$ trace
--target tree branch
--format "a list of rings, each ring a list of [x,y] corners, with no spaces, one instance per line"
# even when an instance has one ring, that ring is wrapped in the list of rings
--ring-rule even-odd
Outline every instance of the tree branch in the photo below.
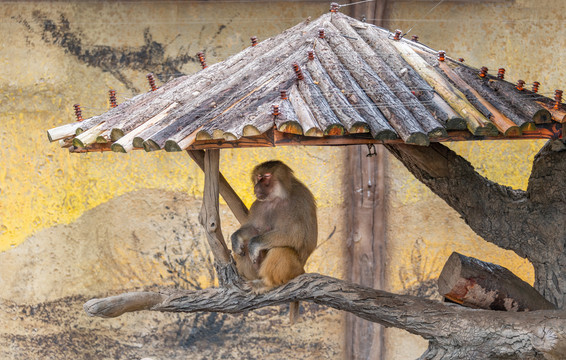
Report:
[[[219,190],[220,194],[226,202],[228,206],[240,224],[246,223],[249,211],[245,204],[230,185],[223,175],[219,172]],[[204,172],[205,168],[205,150],[187,150],[187,152],[191,158]]]
[[[241,284],[241,279],[237,272],[234,260],[232,257],[224,239],[221,228],[219,210],[219,150],[215,149],[211,149],[206,151],[204,155],[204,164],[205,182],[202,207],[199,216],[199,220],[205,231],[209,245],[214,256],[214,264],[220,285],[235,284]]]
[[[495,358],[507,356],[524,357],[535,357],[543,354],[558,354],[566,347],[566,311],[502,312],[470,309],[406,295],[397,295],[317,274],[306,274],[298,277],[287,284],[265,294],[257,295],[236,286],[231,286],[198,290],[164,290],[158,293],[145,292],[129,293],[102,299],[93,299],[84,304],[84,310],[91,316],[114,317],[130,311],[149,310],[171,312],[190,312],[205,311],[229,313],[237,313],[293,301],[309,301],[350,312],[362,318],[388,326],[397,327],[421,336],[430,341],[430,347],[423,357],[427,359],[440,358],[439,354],[447,353],[465,355],[469,358],[478,353],[478,358]]]
[[[533,238],[535,229],[529,226],[526,221],[518,224],[517,219],[527,219],[532,215],[529,211],[527,194],[523,191],[497,184],[479,175],[468,161],[459,156],[447,147],[439,143],[431,143],[430,146],[414,146],[403,144],[388,144],[384,145],[397,159],[401,161],[414,176],[428,187],[461,215],[472,230],[484,239],[506,249],[512,250],[522,257],[526,257],[528,246],[528,241]],[[495,222],[491,221],[494,214],[499,219]]]

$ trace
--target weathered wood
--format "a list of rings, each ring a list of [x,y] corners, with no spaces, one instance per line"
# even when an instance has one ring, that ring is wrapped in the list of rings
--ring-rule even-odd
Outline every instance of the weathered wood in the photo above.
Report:
[[[265,133],[257,136],[249,137],[243,137],[239,139],[235,140],[215,139],[206,140],[195,142],[187,147],[186,150],[198,150],[234,148],[264,147],[274,147],[273,131],[269,131]]]
[[[104,131],[102,128],[105,123],[101,123],[86,131],[77,136],[73,139],[73,145],[77,147],[85,147],[92,144],[97,142],[98,136]]]
[[[258,135],[272,128],[274,124],[274,118],[272,108],[272,104],[278,104],[280,100],[280,88],[288,88],[295,82],[292,69],[290,68],[279,76],[269,81],[269,83],[246,97],[221,114],[204,125],[197,135],[196,140],[209,138],[211,133],[215,137],[221,134],[222,138],[229,140],[236,140],[243,136],[251,136]],[[166,148],[168,143],[172,141],[176,141],[176,137],[173,137],[166,142]]]
[[[342,93],[336,91],[336,86],[326,72],[316,57],[312,60],[307,61],[306,68],[330,106],[332,110],[349,133],[365,133],[369,132],[369,127],[367,123],[351,105]]]
[[[267,97],[267,96],[254,104],[255,111],[250,111],[243,113],[241,117],[242,121],[239,123],[231,122],[229,126],[225,127],[223,131],[223,137],[228,140],[236,140],[244,136],[257,136],[270,129],[274,126],[274,118],[272,108],[273,101],[269,101],[274,97]]]
[[[386,238],[381,226],[385,227],[385,207],[379,207],[378,202],[387,191],[385,181],[383,176],[385,163],[384,149],[380,146],[374,148],[377,155],[372,158],[367,158],[368,148],[364,146],[350,146],[346,151],[348,171],[344,173],[344,180],[346,199],[346,205],[350,208],[346,222],[347,233],[351,234],[359,230],[364,236],[360,239],[353,237],[354,242],[350,249],[350,257],[348,267],[348,278],[360,284],[382,290],[385,284],[384,277],[384,251],[380,251],[385,247]],[[345,325],[345,358],[355,360],[385,360],[385,330],[383,326],[368,321],[347,313]],[[388,0],[379,0],[354,5],[350,7],[352,13],[358,12],[360,8],[366,8],[365,17],[374,21],[380,22]],[[361,92],[372,111],[374,106],[362,90]],[[350,90],[348,100],[357,100]],[[333,71],[343,68],[340,64],[333,67]],[[361,190],[368,185],[369,195]],[[384,122],[388,125],[380,112],[376,111]],[[344,76],[338,74],[337,78],[341,81]],[[377,139],[376,132],[371,132]],[[369,214],[369,207],[374,210]],[[356,89],[360,87],[354,82]],[[356,106],[357,111],[363,112]],[[394,137],[398,136],[393,132]],[[362,253],[367,250],[366,254]]]
[[[121,152],[126,153],[130,151],[134,148],[133,140],[140,134],[144,131],[160,121],[169,114],[172,110],[178,106],[178,103],[173,103],[162,109],[155,115],[151,118],[147,120],[136,128],[129,131],[126,135],[121,137],[115,142],[111,146],[112,150],[116,152]],[[118,135],[114,135],[113,137]]]
[[[507,269],[498,265],[481,261],[477,259],[453,252],[444,266],[438,280],[439,291],[441,295],[452,301],[469,307],[494,310],[513,311],[554,310],[555,306],[547,300],[531,286],[519,278]]]
[[[265,72],[257,71],[257,68],[246,69],[250,72],[231,76],[224,82],[220,82],[212,88],[207,90],[194,100],[191,107],[184,107],[169,116],[175,119],[167,125],[148,137],[143,144],[147,151],[160,150],[167,141],[180,142],[187,137],[192,136],[194,131],[212,121],[226,111],[230,111],[244,100],[251,96],[256,99],[260,99],[293,75],[291,66],[294,56],[305,53],[306,46],[301,44],[295,52],[288,52],[289,57],[282,60],[274,57],[270,58],[262,57],[263,63],[255,64],[261,68],[270,70]]]
[[[304,101],[310,109],[324,135],[330,135],[335,136],[344,135],[345,131],[344,127],[329,105],[318,87],[314,83],[309,72],[305,69],[302,70],[304,78],[303,80],[299,80],[297,84],[299,91]]]
[[[79,147],[73,146],[69,147],[69,152],[74,153],[98,152],[111,151],[110,144],[108,143],[95,143],[85,147]]]
[[[528,118],[533,120],[537,124],[548,123],[552,122],[552,116],[547,110],[534,101],[539,95],[527,90],[520,91],[516,89],[515,85],[508,82],[492,78],[486,83],[493,89],[503,98],[524,114]]]
[[[228,101],[221,105],[215,106],[211,111],[206,107],[196,110],[188,115],[194,119],[186,128],[182,129],[165,141],[164,149],[168,151],[176,151],[185,150],[197,140],[209,137],[209,132],[222,131],[222,138],[232,141],[244,136],[250,136],[257,135],[273,127],[273,118],[271,108],[271,100],[278,97],[278,89],[282,84],[287,85],[292,81],[288,78],[292,75],[292,69],[283,69],[283,62],[280,73],[276,72],[276,76],[261,78],[266,80],[257,87],[249,86],[250,92],[243,95],[239,92],[232,95],[232,100]],[[154,138],[144,141],[144,149],[147,145],[150,150],[158,150],[159,146],[155,143]],[[243,121],[233,122],[234,117],[240,117]],[[256,111],[249,111],[250,107],[255,107]]]
[[[127,312],[131,312],[145,310],[151,310],[151,308],[167,300],[167,295],[153,292],[134,292],[132,293],[127,293],[103,299],[93,299],[84,304],[84,309],[88,316],[95,316],[105,318],[111,318],[119,316]]]
[[[317,274],[302,274],[285,285],[264,294],[256,295],[249,290],[232,286],[194,290],[163,289],[158,293],[145,292],[124,294],[107,298],[90,300],[83,305],[88,316],[115,317],[125,312],[145,309],[168,312],[189,312],[210,311],[228,313],[237,313],[293,301],[309,301],[352,313],[370,321],[407,330],[430,341],[429,349],[422,358],[433,359],[437,352],[446,353],[464,359],[473,354],[485,358],[534,358],[544,353],[557,359],[566,349],[566,311],[508,312],[470,309],[406,295],[397,295]],[[503,327],[506,331],[492,331]]]
[[[487,109],[492,114],[490,119],[498,129],[498,130],[506,136],[521,136],[521,130],[518,125],[522,125],[525,121],[525,119],[518,116],[514,113],[508,112],[514,116],[515,122],[503,114],[500,110],[508,108],[498,101],[481,85],[481,79],[476,76],[477,80],[472,78],[466,77],[465,80],[462,78],[444,62],[439,62],[438,66],[460,89],[469,91],[473,97]],[[488,96],[487,100],[483,95]]]
[[[154,127],[140,135],[143,140],[145,150],[156,150],[162,148],[167,140],[175,134],[176,142],[190,135],[196,128],[192,125],[196,118],[211,113],[218,115],[224,109],[232,105],[231,101],[237,101],[270,78],[277,76],[277,71],[272,71],[276,69],[287,68],[285,65],[289,62],[292,54],[302,47],[306,42],[313,41],[309,38],[324,16],[305,26],[304,31],[298,31],[294,33],[287,33],[288,37],[267,51],[261,53],[234,71],[227,73],[223,79],[218,79],[204,90],[200,88],[197,96],[180,106],[176,111]],[[256,69],[269,69],[268,75]],[[199,125],[204,125],[205,120],[201,120]],[[277,37],[283,37],[282,33]]]
[[[137,95],[102,114],[81,122],[81,127],[77,129],[77,134],[88,130],[98,124],[104,123],[104,131],[110,133],[112,128],[116,125],[132,121],[137,123],[136,116],[144,116],[143,114],[153,112],[155,107],[159,108],[164,107],[163,102],[171,102],[170,97],[170,92],[178,93],[179,89],[188,91],[187,86],[187,82],[194,83],[194,79],[188,76],[182,76],[168,82],[156,90]],[[188,97],[186,93],[182,98]]]
[[[426,109],[448,130],[462,130],[466,129],[466,124],[464,119],[457,113],[435,92],[433,88],[414,71],[399,54],[389,42],[386,34],[376,29],[376,27],[369,24],[363,24],[350,18],[350,25],[374,50],[377,56],[387,63],[395,73],[407,86],[421,102]]]
[[[318,41],[315,47],[317,59],[321,62],[327,73],[340,91],[344,94],[348,101],[357,111],[363,118],[370,127],[370,131],[373,137],[379,140],[385,140],[398,138],[397,134],[376,106],[367,95],[342,64],[336,55],[330,48],[327,42],[323,41]]]
[[[222,233],[219,212],[219,150],[207,150],[204,155],[204,165],[205,181],[202,207],[199,216],[199,220],[205,231],[208,241],[210,247],[214,257],[214,263],[220,285],[225,285],[237,283],[241,281],[237,272],[234,261],[226,244]]]
[[[219,190],[220,194],[226,202],[228,206],[240,224],[246,223],[249,211],[245,204],[230,185],[223,175],[219,172]],[[204,172],[205,168],[205,151],[201,150],[188,150],[187,153],[191,158]]]
[[[50,142],[52,142],[70,137],[76,135],[76,131],[81,125],[79,121],[73,123],[67,124],[54,128],[47,130],[47,135]]]
[[[317,121],[300,93],[297,85],[295,84],[290,88],[288,95],[289,100],[291,103],[296,114],[302,129],[305,136],[312,137],[320,137],[324,136],[323,132],[320,127]]]
[[[350,43],[354,49],[382,80],[414,117],[429,137],[442,136],[446,136],[446,129],[429,112],[405,84],[394,72],[385,61],[383,61],[355,30],[350,27],[344,15],[339,13],[332,16],[332,23],[338,30]]]
[[[104,121],[111,128],[115,126],[120,129],[121,123],[136,120],[131,114],[133,109],[141,113],[151,112],[155,102],[166,100],[172,102],[178,102],[184,105],[189,104],[205,89],[209,88],[218,83],[218,79],[224,79],[230,75],[248,71],[251,62],[261,56],[268,56],[282,52],[290,48],[283,42],[270,38],[260,43],[256,46],[247,48],[235,55],[220,63],[211,65],[207,68],[189,76],[183,76],[168,82],[155,91],[141,94],[122,103],[104,114],[84,120],[77,128],[78,132],[83,132]],[[290,40],[299,40],[305,38],[307,33],[317,26],[316,22],[305,21],[285,31],[281,36],[287,35]],[[150,133],[148,131],[134,147],[141,147],[143,142]],[[166,119],[162,119],[161,127],[167,123]]]
[[[540,97],[536,99],[537,103],[549,111],[554,121],[561,123],[565,123],[566,121],[566,109],[563,105],[562,107],[561,105],[559,109],[554,109],[554,104],[547,98]]]
[[[117,141],[126,134],[129,134],[131,131],[149,123],[153,124],[162,119],[165,116],[160,116],[162,113],[164,108],[168,108],[172,101],[166,100],[154,101],[150,108],[141,108],[141,107],[134,109],[129,115],[113,126],[104,126],[107,128],[106,133],[102,135],[108,140]]]
[[[499,95],[491,88],[488,85],[489,80],[485,80],[481,78],[474,72],[464,66],[458,66],[452,71],[462,78],[464,82],[474,89],[506,117],[510,119],[514,123],[524,129],[531,127],[530,125],[534,122],[532,118],[526,116],[518,111],[506,100]]]
[[[251,137],[245,137],[232,141],[228,141],[223,138],[195,141],[185,149],[190,150],[196,150],[234,148],[287,146],[295,145],[306,146],[337,146],[356,145],[379,144],[395,144],[404,143],[402,139],[386,140],[380,140],[361,134],[343,136],[321,137],[299,136],[293,133],[286,133],[275,130],[276,131],[269,131],[260,135]],[[514,137],[494,136],[474,136],[468,131],[450,131],[446,137],[434,138],[431,143],[438,142],[492,140],[514,140],[537,139],[547,139],[554,140],[559,139],[562,133],[562,125],[558,123],[551,124],[538,124],[535,131],[523,131],[522,135]],[[71,146],[68,151],[75,153],[110,151],[111,149],[110,143],[101,144],[95,143],[83,148]],[[183,151],[179,148],[178,150],[169,150],[172,151]],[[135,147],[132,149],[139,149]]]
[[[277,129],[282,132],[286,132],[301,135],[304,133],[298,117],[289,99],[281,100],[276,104],[280,107],[279,108],[280,115],[275,117],[275,124]],[[290,89],[285,89],[286,93],[289,94]]]
[[[407,143],[425,146],[429,144],[429,138],[426,133],[414,117],[377,74],[373,70],[355,51],[352,46],[339,32],[330,22],[325,22],[324,27],[326,31],[325,40],[342,63],[362,87],[400,137]]]
[[[430,65],[422,58],[408,45],[403,42],[391,40],[391,44],[395,47],[408,64],[426,81],[433,87],[440,96],[457,112],[465,119],[469,130],[474,135],[480,135],[495,136],[498,132],[495,126],[476,109],[470,104],[465,95],[444,78]]]

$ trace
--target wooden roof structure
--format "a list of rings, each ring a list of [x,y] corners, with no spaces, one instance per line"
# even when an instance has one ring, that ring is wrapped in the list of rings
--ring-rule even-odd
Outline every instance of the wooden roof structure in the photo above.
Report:
[[[522,80],[515,84],[504,80],[504,70],[500,69],[497,76],[488,75],[487,68],[475,69],[415,41],[403,39],[400,31],[393,33],[332,10],[314,21],[307,20],[270,39],[257,43],[222,62],[206,67],[204,55],[198,54],[204,69],[194,74],[177,78],[147,93],[138,95],[100,115],[48,130],[48,137],[74,152],[105,151],[128,152],[135,149],[176,151],[221,148],[290,145],[342,145],[401,142],[426,146],[431,142],[492,139],[562,138],[562,125],[566,120],[566,107],[561,102],[561,91],[557,90],[554,100],[538,94],[538,82],[529,91]]]

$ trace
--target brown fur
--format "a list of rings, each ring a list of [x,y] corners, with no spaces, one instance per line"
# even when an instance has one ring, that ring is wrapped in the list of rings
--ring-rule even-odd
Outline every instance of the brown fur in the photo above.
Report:
[[[284,284],[299,275],[304,273],[304,266],[308,258],[317,246],[317,227],[316,204],[314,197],[307,187],[297,179],[290,168],[280,161],[270,161],[257,165],[252,172],[252,179],[257,200],[251,206],[248,222],[232,235],[232,247],[238,270],[243,277],[249,280],[253,280],[252,285],[256,293],[263,293],[273,288]],[[299,304],[292,304],[291,308],[297,310]],[[292,320],[295,315],[291,314]]]

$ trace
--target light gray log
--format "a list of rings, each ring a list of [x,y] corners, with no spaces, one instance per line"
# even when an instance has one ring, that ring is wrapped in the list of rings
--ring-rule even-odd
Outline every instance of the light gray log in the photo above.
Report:
[[[332,110],[349,133],[365,133],[369,132],[369,127],[367,123],[351,105],[343,94],[339,92],[337,86],[332,81],[316,57],[312,60],[307,61],[306,66],[307,70],[311,74],[316,85],[320,90],[329,104]]]
[[[463,118],[456,112],[436,93],[432,87],[413,70],[387,40],[386,34],[381,31],[378,31],[376,27],[368,24],[363,24],[350,18],[350,24],[355,31],[370,45],[378,56],[389,65],[395,73],[407,86],[410,90],[414,91],[415,95],[435,118],[448,130],[466,130],[466,124]]]
[[[304,80],[298,80],[298,88],[301,95],[307,105],[314,116],[320,128],[325,135],[344,135],[345,131],[344,127],[338,118],[334,113],[318,87],[314,83],[309,72],[305,69],[302,70],[304,76]]]
[[[317,41],[315,49],[317,57],[325,69],[327,73],[336,85],[338,90],[342,92],[348,101],[359,113],[369,125],[372,136],[378,140],[390,140],[400,138],[376,106],[350,74],[337,57],[325,41]]]
[[[328,43],[333,51],[351,74],[362,87],[400,137],[407,143],[427,146],[429,143],[429,138],[421,126],[411,113],[407,110],[404,104],[395,95],[384,82],[373,70],[356,52],[351,45],[330,22],[325,22],[324,27],[326,31],[325,39]]]
[[[304,130],[301,125],[298,117],[289,99],[290,89],[286,89],[287,96],[287,100],[280,100],[277,104],[279,107],[280,115],[275,117],[275,124],[278,130],[284,132],[302,135],[304,134]]]
[[[355,50],[361,57],[378,75],[395,95],[410,112],[418,122],[429,137],[433,137],[446,136],[447,132],[443,125],[438,122],[428,111],[405,84],[394,72],[389,66],[387,62],[383,61],[355,30],[350,27],[344,15],[340,14],[336,14],[332,19],[332,23],[338,30],[350,43]]]
[[[300,93],[298,88],[298,84],[294,84],[291,88],[288,95],[289,96],[289,100],[296,114],[302,129],[305,136],[320,137],[324,135],[322,130],[317,121],[314,115]]]

